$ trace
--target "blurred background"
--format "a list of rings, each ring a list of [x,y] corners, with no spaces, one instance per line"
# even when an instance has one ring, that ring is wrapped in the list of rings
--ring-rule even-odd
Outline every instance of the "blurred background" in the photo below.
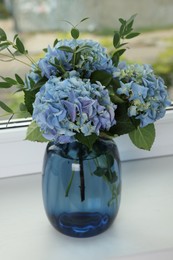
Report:
[[[8,39],[13,39],[14,34],[18,33],[32,57],[36,60],[42,57],[44,53],[42,49],[47,47],[48,45],[52,45],[55,39],[70,38],[69,32],[71,28],[69,24],[62,20],[67,20],[76,25],[83,17],[89,17],[90,19],[81,24],[79,28],[82,32],[81,37],[90,38],[95,39],[108,48],[109,53],[113,49],[112,42],[113,31],[119,28],[119,23],[118,19],[121,17],[127,20],[132,14],[138,13],[134,25],[135,31],[141,32],[141,35],[136,38],[130,40],[129,49],[125,53],[122,58],[131,63],[145,63],[152,64],[157,74],[163,77],[168,88],[171,99],[173,100],[173,7],[173,1],[171,0],[116,0],[31,0],[0,0],[0,27],[8,34]],[[19,74],[22,78],[28,71],[29,67],[13,61],[9,63],[0,61],[0,76],[13,77],[15,73]],[[8,90],[1,90],[0,99],[12,107],[14,110],[17,109],[17,105],[23,98],[21,93],[14,94],[15,88]],[[0,109],[0,121],[10,117]],[[23,117],[20,113],[16,117]]]

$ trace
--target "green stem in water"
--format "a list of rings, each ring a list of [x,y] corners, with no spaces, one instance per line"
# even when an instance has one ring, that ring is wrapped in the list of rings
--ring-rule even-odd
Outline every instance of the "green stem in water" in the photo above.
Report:
[[[84,174],[83,163],[82,154],[81,152],[79,157],[80,169],[80,190],[81,198],[81,202],[85,200],[85,181]]]
[[[65,193],[65,196],[68,197],[69,193],[73,180],[75,172],[76,171],[72,171],[72,174],[69,182]]]

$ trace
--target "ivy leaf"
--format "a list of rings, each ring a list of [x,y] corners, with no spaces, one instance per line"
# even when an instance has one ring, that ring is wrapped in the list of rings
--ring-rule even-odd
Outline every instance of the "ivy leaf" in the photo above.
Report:
[[[0,107],[7,112],[13,114],[13,110],[7,106],[4,102],[0,101]]]
[[[98,71],[95,71],[92,73],[90,78],[92,83],[97,82],[95,81],[99,81],[103,86],[108,86],[112,79],[112,75],[107,72],[100,70],[96,70]]]
[[[77,39],[79,37],[79,33],[80,34],[78,29],[74,28],[72,28],[71,31],[71,36],[75,39]]]
[[[154,124],[150,124],[145,127],[141,128],[139,126],[133,131],[129,133],[129,136],[131,140],[134,145],[141,149],[148,150],[148,152],[151,148],[153,144],[155,137],[155,131]]]
[[[25,140],[33,141],[42,142],[47,142],[48,140],[43,137],[42,134],[42,133],[39,126],[37,125],[35,121],[33,121],[29,126],[27,130],[27,132]]]
[[[6,41],[7,39],[7,37],[5,32],[1,27],[0,30],[0,41]]]
[[[21,54],[24,54],[25,52],[25,48],[23,44],[19,38],[17,38],[16,41],[16,46],[18,50]]]
[[[90,150],[92,149],[93,145],[97,139],[99,137],[95,134],[93,134],[89,136],[84,136],[83,134],[79,133],[78,132],[75,136],[76,139],[81,143],[87,146],[89,149]]]

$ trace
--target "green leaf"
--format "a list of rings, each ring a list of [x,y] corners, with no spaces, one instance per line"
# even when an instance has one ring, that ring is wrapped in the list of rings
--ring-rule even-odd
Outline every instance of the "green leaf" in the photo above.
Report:
[[[117,56],[118,54],[119,58],[126,50],[127,49],[122,49],[118,50],[115,52]]]
[[[27,130],[27,132],[25,140],[33,141],[42,142],[47,142],[48,140],[43,137],[42,134],[42,133],[39,127],[34,120],[29,126]]]
[[[108,86],[112,79],[112,75],[107,72],[100,70],[96,71],[95,71],[92,73],[90,78],[92,83],[96,83],[94,82],[98,81],[104,86]]]
[[[76,139],[81,143],[87,146],[89,149],[90,150],[92,149],[93,145],[98,138],[99,137],[95,134],[93,134],[89,136],[85,136],[81,133],[77,133],[75,136]]]
[[[17,40],[15,39],[18,38],[18,34],[15,34],[13,38],[13,41]]]
[[[155,137],[155,131],[154,124],[150,124],[145,127],[141,128],[139,127],[133,131],[129,133],[129,136],[131,140],[134,145],[141,149],[148,150],[148,152],[151,148],[153,144]]]
[[[7,82],[0,82],[0,88],[8,88],[12,87],[12,84],[11,84]]]
[[[95,171],[94,170],[93,174],[99,177],[101,177],[107,174],[108,169],[107,168],[97,167]]]
[[[43,51],[46,53],[48,50],[48,48],[44,48]]]
[[[89,19],[89,17],[87,17],[83,18],[80,22],[80,23],[84,22],[84,21]]]
[[[26,104],[20,103],[19,107],[20,111],[23,111],[21,112],[26,111],[27,111],[27,109],[25,105]]]
[[[24,54],[25,52],[25,48],[23,44],[19,38],[17,38],[16,41],[16,46],[18,50],[21,54]]]
[[[78,29],[74,28],[72,28],[71,31],[71,36],[75,39],[77,39],[78,38],[80,33]]]
[[[57,40],[56,38],[53,44],[53,47],[55,47],[58,42],[58,38]]]
[[[115,32],[114,34],[113,41],[113,45],[116,49],[119,44],[120,40],[120,36],[119,32]]]
[[[133,30],[132,26],[134,22],[134,20],[132,21],[126,26],[125,33],[127,34]]]
[[[1,77],[4,81],[8,83],[12,86],[12,85],[16,85],[17,82],[15,82],[17,81],[9,77]]]
[[[91,49],[91,46],[87,45],[85,45],[80,47],[74,52],[77,53],[78,53],[85,50],[90,49]]]
[[[38,89],[30,91],[28,91],[24,90],[24,101],[28,112],[32,115],[33,111],[33,107],[32,103],[33,104],[35,100],[35,96],[38,91]]]
[[[119,62],[119,55],[115,52],[112,57],[112,61],[115,67],[116,66],[117,66]]]
[[[65,46],[62,46],[58,47],[59,50],[68,52],[73,53],[73,49],[71,47]]]
[[[119,18],[119,20],[122,25],[126,24],[126,20],[125,20],[121,18]]]
[[[141,34],[137,32],[135,32],[128,34],[126,37],[126,39],[130,39],[135,37]]]
[[[5,32],[1,27],[0,30],[0,41],[6,41],[7,39],[7,37]]]
[[[127,25],[128,25],[134,22],[135,17],[136,19],[137,14],[135,14],[131,16],[127,21]]]
[[[4,102],[0,101],[0,107],[7,112],[13,114],[13,110],[7,106]]]
[[[24,82],[21,77],[17,74],[15,74],[16,81],[21,85],[24,85]]]
[[[124,101],[124,103],[120,102],[122,103],[119,103],[116,110],[115,109],[115,114],[116,124],[110,128],[109,133],[113,135],[121,135],[126,134],[134,130],[135,130],[136,126],[129,117],[127,113],[127,105]],[[136,121],[135,122],[136,124]]]
[[[105,175],[105,176],[110,183],[112,183],[116,182],[118,178],[116,172],[114,171],[109,170],[111,169],[108,170],[107,168],[107,171]]]

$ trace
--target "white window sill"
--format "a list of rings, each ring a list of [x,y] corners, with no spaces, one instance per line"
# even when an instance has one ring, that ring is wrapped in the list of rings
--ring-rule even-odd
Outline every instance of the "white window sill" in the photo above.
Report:
[[[36,173],[41,171],[42,167],[42,163],[46,144],[31,142],[24,140],[26,131],[26,127],[20,127],[18,128],[4,129],[0,129],[0,166],[1,170],[0,173],[0,177],[5,177]],[[115,139],[119,149],[120,155],[121,160],[124,161],[145,158],[173,155],[173,110],[168,110],[165,117],[161,120],[160,120],[155,124],[156,128],[156,139],[151,151],[149,152],[137,149],[130,141],[127,135],[119,137]]]
[[[100,235],[86,239],[81,239],[71,238],[63,235],[52,228],[45,214],[42,201],[41,188],[41,174],[0,179],[0,202],[1,208],[0,221],[1,225],[0,244],[0,259],[5,260],[51,260],[55,259],[60,260],[97,260],[126,260],[156,260],[173,260],[173,205],[172,201],[173,195],[172,182],[173,184],[172,164],[173,156],[124,162],[122,164],[122,196],[120,209],[118,215],[110,229]]]

